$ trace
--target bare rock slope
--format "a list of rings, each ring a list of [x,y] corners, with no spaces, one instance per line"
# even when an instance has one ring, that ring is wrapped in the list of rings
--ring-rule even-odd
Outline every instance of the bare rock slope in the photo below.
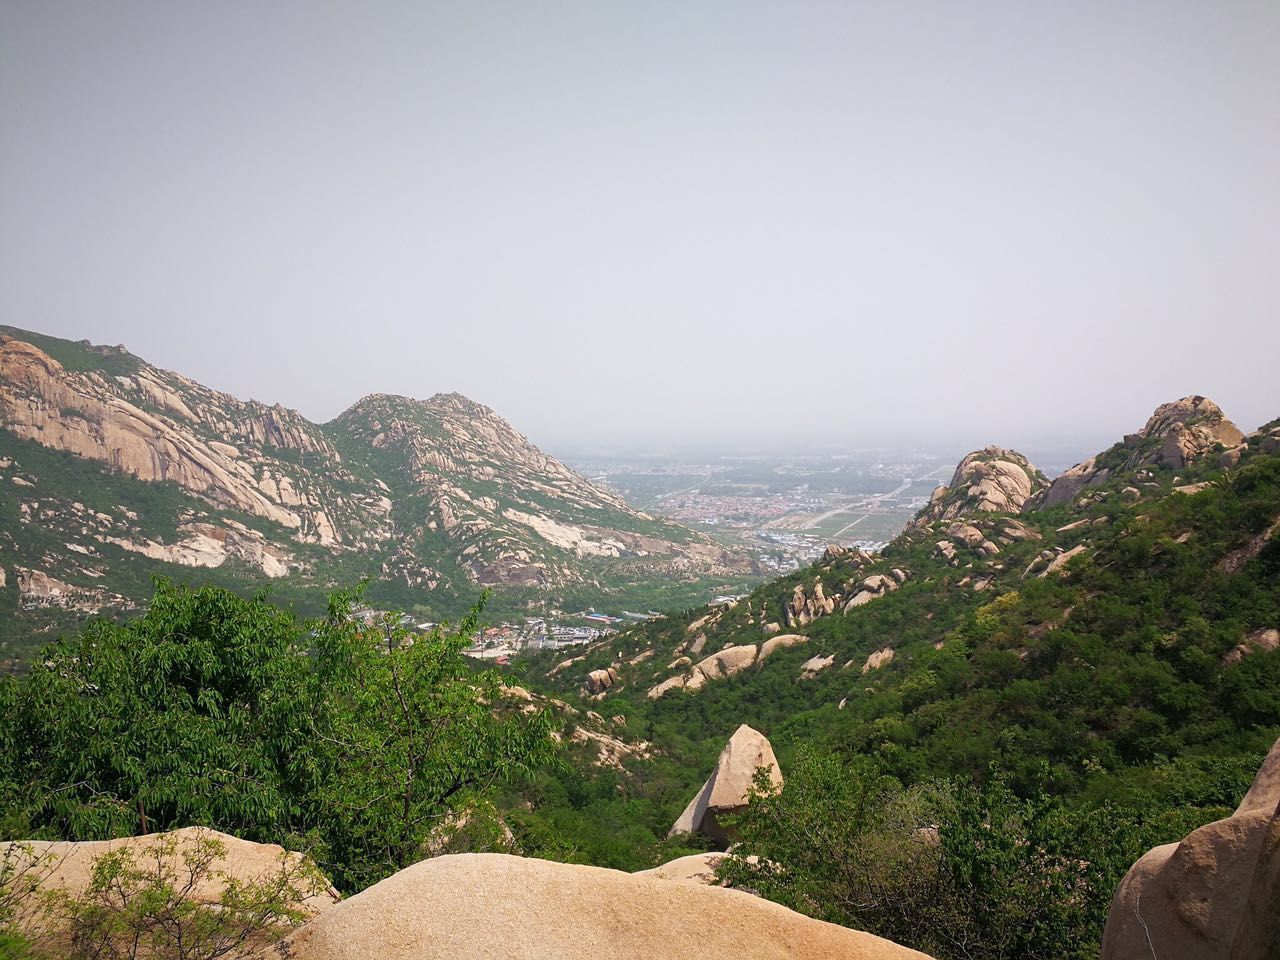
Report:
[[[398,873],[329,910],[299,930],[270,956],[286,956],[301,960],[423,960],[440,957],[467,960],[700,960],[731,957],[737,960],[928,960],[924,955],[875,936],[814,920],[746,893],[597,868],[495,854],[461,854],[424,861]]]

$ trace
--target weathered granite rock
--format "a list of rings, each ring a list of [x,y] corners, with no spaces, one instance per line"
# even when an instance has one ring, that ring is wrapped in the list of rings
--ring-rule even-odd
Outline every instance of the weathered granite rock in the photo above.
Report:
[[[35,882],[42,896],[58,893],[75,898],[86,896],[92,883],[94,862],[103,855],[123,850],[131,852],[138,867],[152,869],[157,862],[184,885],[188,876],[185,857],[199,855],[202,845],[212,840],[222,847],[222,853],[211,861],[209,869],[196,877],[185,892],[186,898],[198,904],[215,905],[231,884],[267,883],[285,876],[302,897],[288,906],[311,918],[332,907],[341,898],[310,860],[272,844],[255,843],[199,826],[161,833],[104,841],[28,841],[0,844],[8,852],[14,865],[32,865],[24,879]],[[56,910],[52,915],[42,912],[38,898],[25,898],[19,905],[18,923],[46,951],[58,951],[66,934],[65,922]]]
[[[1157,956],[1161,960],[1272,960],[1280,955],[1280,820],[1280,744],[1276,742],[1248,792],[1232,816],[1197,829],[1180,842],[1158,846],[1139,859],[1121,883],[1111,905],[1102,943],[1101,960],[1127,960]]]
[[[1047,479],[1026,457],[1015,451],[996,446],[990,446],[971,452],[959,463],[949,485],[935,490],[930,502],[912,522],[911,527],[917,528],[932,522],[994,512],[1018,513],[1029,499],[1047,486]]]
[[[891,648],[884,648],[870,654],[864,664],[861,671],[864,675],[874,670],[877,670],[893,661],[896,655],[895,651]]]
[[[1116,472],[1126,475],[1143,467],[1159,467],[1176,470],[1204,458],[1223,446],[1231,451],[1241,447],[1246,437],[1214,402],[1202,396],[1194,395],[1158,406],[1141,430],[1128,436],[1105,453],[1075,466],[1054,480],[1048,489],[1028,502],[1026,510],[1075,502],[1087,489],[1099,486]],[[1240,459],[1237,452],[1224,466],[1232,465]],[[1114,467],[1099,467],[1099,460],[1104,459]],[[1130,498],[1139,492],[1135,488],[1128,487]]]
[[[770,781],[775,789],[780,789],[783,782],[770,742],[761,733],[744,724],[737,729],[720,754],[715,770],[672,826],[669,834],[701,832],[721,842],[730,839],[725,829],[719,822],[720,817],[740,811],[746,806],[753,787],[756,770],[762,767],[768,769]]]
[[[557,863],[498,854],[459,854],[421,861],[343,902],[299,930],[275,954],[301,960],[428,960],[712,960],[929,960],[924,955],[868,934],[814,920],[745,892],[587,866]]]

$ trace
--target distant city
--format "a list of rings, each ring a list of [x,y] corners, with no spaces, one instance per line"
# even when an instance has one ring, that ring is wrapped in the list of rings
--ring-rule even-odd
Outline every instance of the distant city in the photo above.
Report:
[[[831,542],[875,552],[883,548],[927,501],[933,489],[949,480],[957,457],[930,452],[879,450],[840,455],[720,457],[703,461],[692,458],[669,460],[653,457],[580,458],[571,464],[598,484],[611,488],[638,508],[702,529],[728,545],[748,547],[766,573],[783,573],[812,561]]]

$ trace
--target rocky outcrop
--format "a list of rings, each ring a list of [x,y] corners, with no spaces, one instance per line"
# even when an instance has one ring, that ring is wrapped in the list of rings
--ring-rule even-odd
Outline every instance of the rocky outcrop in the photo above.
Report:
[[[766,768],[773,790],[781,789],[783,782],[772,747],[764,735],[744,724],[737,729],[720,754],[714,771],[672,826],[668,836],[684,833],[702,833],[718,841],[726,841],[731,838],[719,818],[745,809],[753,789],[757,769]]]
[[[812,679],[825,670],[831,667],[835,660],[834,655],[816,655],[805,662],[801,668],[800,679],[805,680]]]
[[[1101,486],[1114,476],[1128,476],[1144,468],[1178,470],[1225,450],[1237,452],[1230,464],[1238,462],[1245,436],[1214,402],[1203,396],[1193,395],[1159,406],[1139,432],[1128,435],[1106,452],[1073,467],[1054,480],[1046,490],[1026,506],[1030,509],[1075,503],[1090,490]]]
[[[1230,665],[1239,662],[1247,656],[1255,652],[1266,652],[1280,648],[1280,629],[1274,628],[1260,628],[1249,633],[1244,640],[1225,655],[1223,659],[1223,665]]]
[[[905,572],[895,570],[892,574],[875,574],[861,580],[851,589],[851,595],[843,607],[843,612],[847,613],[856,607],[861,606],[883,596],[888,593],[898,589],[902,582],[906,580]],[[900,578],[893,574],[902,574]]]
[[[1102,960],[1157,957],[1161,960],[1271,960],[1280,955],[1280,815],[1280,741],[1271,750],[1246,796],[1232,816],[1197,829],[1180,842],[1154,848],[1136,863],[1119,886],[1109,912],[1102,945]]]
[[[784,616],[787,627],[792,628],[805,626],[819,617],[833,613],[836,607],[837,597],[827,597],[821,578],[815,578],[811,593],[807,593],[803,584],[796,584],[791,598],[784,606]]]
[[[612,666],[591,671],[587,674],[586,687],[589,694],[601,694],[613,687],[619,677],[619,670]]]
[[[895,659],[896,653],[892,648],[883,648],[872,653],[868,656],[861,669],[862,674],[867,674],[884,666],[890,663]]]
[[[598,868],[494,854],[460,854],[426,860],[396,874],[325,912],[292,935],[275,954],[299,960],[422,960],[429,957],[468,960],[664,960],[732,957],[736,960],[927,960],[924,955],[868,934],[817,921],[744,892]]]
[[[654,686],[647,693],[648,699],[657,699],[674,690],[698,691],[708,682],[733,676],[761,663],[771,655],[781,649],[807,642],[806,636],[793,634],[785,634],[772,637],[758,645],[743,645],[731,646],[709,656],[691,666],[688,673],[667,678]],[[670,664],[671,669],[688,665],[688,658],[682,657]]]
[[[1026,457],[1015,451],[996,446],[989,446],[981,450],[971,452],[959,462],[949,485],[936,488],[929,503],[917,516],[910,526],[917,528],[936,521],[951,520],[986,513],[1019,513],[1027,501],[1047,486],[1047,479]]]

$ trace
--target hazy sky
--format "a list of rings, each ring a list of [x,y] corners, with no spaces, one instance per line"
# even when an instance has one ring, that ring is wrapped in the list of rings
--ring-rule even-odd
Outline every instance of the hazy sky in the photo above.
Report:
[[[854,445],[900,436],[957,446],[1116,435],[1137,428],[1157,403],[1196,391],[1215,397],[1246,430],[1280,413],[1280,2],[1177,2],[655,2],[100,2],[6,1],[0,7],[0,322],[112,344],[236,394],[284,403],[325,421],[365,393],[460,391],[494,407],[551,452],[720,441]]]

